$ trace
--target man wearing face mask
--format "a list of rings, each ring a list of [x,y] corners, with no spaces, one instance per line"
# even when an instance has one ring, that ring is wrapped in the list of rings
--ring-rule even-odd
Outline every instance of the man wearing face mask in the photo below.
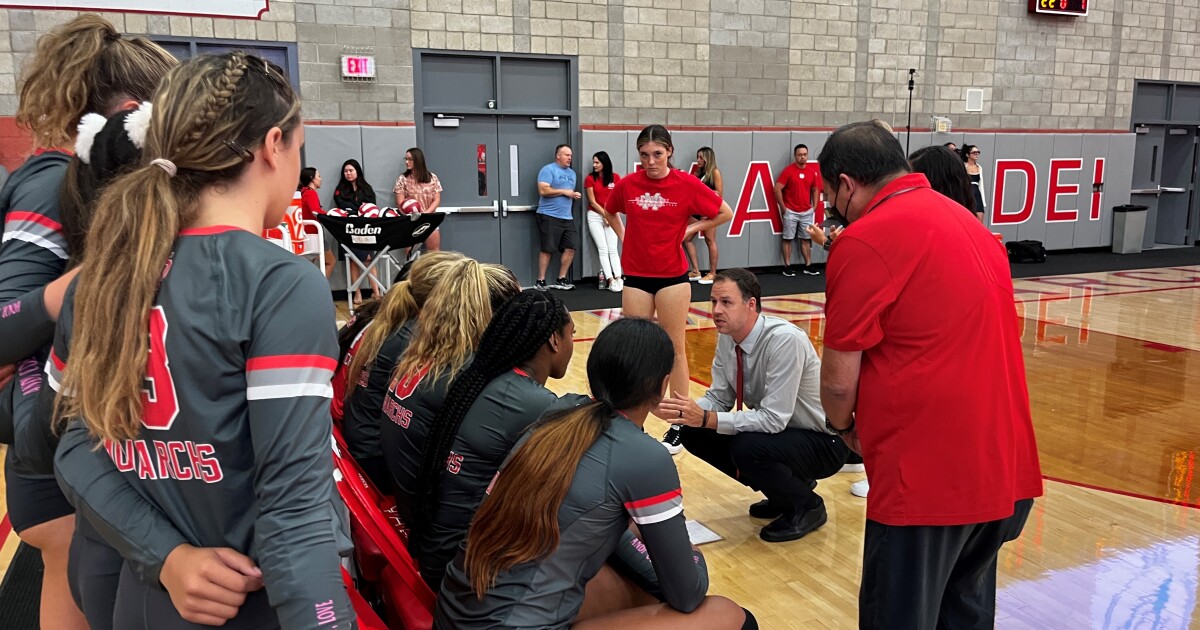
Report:
[[[819,159],[825,189],[850,225],[832,242],[828,267],[825,346],[821,378],[821,398],[828,425],[864,456],[872,488],[868,498],[859,620],[861,628],[990,628],[994,627],[997,556],[1000,545],[1019,536],[1034,499],[1043,493],[1007,257],[990,233],[952,201],[933,191],[924,175],[911,173],[899,142],[889,130],[872,121],[842,126],[826,142]]]

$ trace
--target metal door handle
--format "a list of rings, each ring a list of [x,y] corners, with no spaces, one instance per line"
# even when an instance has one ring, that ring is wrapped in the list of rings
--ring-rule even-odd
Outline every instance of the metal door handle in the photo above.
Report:
[[[507,200],[502,200],[500,203],[502,209],[501,216],[507,218],[509,209]]]
[[[1185,188],[1175,187],[1161,187],[1160,185],[1159,190],[1162,192],[1176,193],[1180,193],[1185,192]]]
[[[492,205],[493,212],[492,213],[494,218],[498,218],[499,216],[498,204],[496,200],[493,200]]]

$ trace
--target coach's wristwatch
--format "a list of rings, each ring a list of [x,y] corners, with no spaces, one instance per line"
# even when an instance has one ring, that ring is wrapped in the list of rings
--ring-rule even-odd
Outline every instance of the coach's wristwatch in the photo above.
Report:
[[[839,429],[835,428],[826,416],[825,425],[827,429],[838,436],[842,436],[850,433],[855,430],[855,419],[852,414],[851,422],[847,428],[843,429]]]

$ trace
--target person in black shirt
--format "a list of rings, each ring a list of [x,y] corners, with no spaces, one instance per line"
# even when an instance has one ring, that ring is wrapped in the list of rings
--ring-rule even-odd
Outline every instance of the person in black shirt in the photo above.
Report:
[[[368,203],[373,204],[377,203],[376,196],[372,186],[367,181],[360,163],[354,159],[349,159],[344,162],[341,172],[341,177],[334,191],[333,207],[347,210],[353,215],[357,215],[362,204]],[[364,265],[368,265],[372,255],[371,250],[354,250],[355,255],[361,260]],[[347,261],[350,266],[351,282],[356,282],[362,270]],[[381,288],[372,278],[372,286],[375,296],[381,295]],[[356,303],[362,302],[361,292],[356,292],[354,299]]]
[[[404,452],[407,456],[420,458],[420,472],[416,485],[415,520],[408,543],[424,577],[434,591],[438,590],[445,567],[453,558],[492,479],[521,434],[559,399],[543,386],[548,378],[560,379],[565,375],[573,353],[574,323],[561,300],[543,291],[524,291],[500,308],[484,333],[473,362],[454,380],[446,397],[446,402],[435,418],[414,418],[414,422],[433,420],[421,452]],[[563,399],[568,407],[588,402],[587,396],[571,395]]]

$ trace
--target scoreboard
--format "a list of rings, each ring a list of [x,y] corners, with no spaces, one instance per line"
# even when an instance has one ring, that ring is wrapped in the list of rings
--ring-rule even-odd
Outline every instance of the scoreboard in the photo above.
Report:
[[[1071,16],[1084,16],[1088,15],[1090,0],[1029,0],[1029,13]]]

